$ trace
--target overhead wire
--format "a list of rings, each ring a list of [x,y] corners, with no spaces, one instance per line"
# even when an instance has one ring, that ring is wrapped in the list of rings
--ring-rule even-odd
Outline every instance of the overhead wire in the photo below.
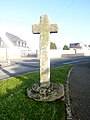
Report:
[[[31,24],[23,22],[11,20],[10,19],[6,19],[0,18],[0,22],[1,21],[5,22],[3,21],[8,22],[10,22],[18,24],[22,24],[31,25]]]
[[[77,0],[72,0],[72,1],[64,10],[60,15],[60,17],[64,15],[66,11],[68,11],[75,2]]]
[[[0,21],[10,22],[18,24],[22,24],[31,25],[31,24],[23,22],[11,20],[10,19],[6,19],[0,18]],[[64,10],[60,15],[61,16],[63,16],[68,9],[70,9],[70,8],[74,3],[76,0],[72,0],[72,1]]]

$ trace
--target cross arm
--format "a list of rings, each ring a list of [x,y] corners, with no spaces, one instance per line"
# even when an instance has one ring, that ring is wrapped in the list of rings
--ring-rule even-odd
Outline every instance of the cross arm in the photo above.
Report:
[[[39,25],[35,24],[33,25],[32,26],[32,33],[35,34],[40,34],[40,29]]]
[[[57,24],[51,24],[50,29],[50,33],[57,33],[58,32],[58,28]]]

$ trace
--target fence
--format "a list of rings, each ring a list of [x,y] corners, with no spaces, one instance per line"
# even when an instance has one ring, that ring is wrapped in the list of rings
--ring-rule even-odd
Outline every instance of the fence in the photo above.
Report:
[[[90,56],[90,50],[75,50],[77,51],[73,50],[50,50],[50,58],[55,58],[68,57],[83,56]],[[15,48],[0,48],[0,60],[15,59],[20,59],[20,58],[25,56],[30,57],[32,56],[27,56],[27,55],[26,51],[24,56],[22,56],[22,50]],[[35,55],[36,57],[36,52]],[[37,56],[39,56],[38,54]]]

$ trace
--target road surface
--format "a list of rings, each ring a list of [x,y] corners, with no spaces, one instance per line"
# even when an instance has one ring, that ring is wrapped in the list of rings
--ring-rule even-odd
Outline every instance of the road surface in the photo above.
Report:
[[[39,61],[38,59],[31,59],[29,60],[12,60],[11,63],[13,65],[8,66],[4,67],[6,66],[1,66],[0,69],[0,80],[9,78],[10,77],[25,73],[36,71],[39,71],[39,66],[40,68]],[[61,66],[69,64],[75,64],[86,61],[90,61],[90,57],[78,57],[74,58],[67,58],[55,59],[51,59],[51,68],[54,67]]]
[[[71,103],[70,105],[72,113],[73,120],[90,120],[90,61],[86,62],[82,62],[75,65],[74,66],[69,77],[69,85],[70,101],[71,99],[70,103]]]

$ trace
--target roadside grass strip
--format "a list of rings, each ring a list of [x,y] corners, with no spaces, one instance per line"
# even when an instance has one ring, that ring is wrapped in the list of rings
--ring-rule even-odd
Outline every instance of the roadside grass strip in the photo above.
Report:
[[[10,78],[6,80],[1,80],[0,83],[0,120],[65,120],[65,101],[58,100],[51,102],[39,102],[32,100],[34,99],[29,99],[26,93],[26,89],[34,84],[39,82],[40,78],[39,79],[40,73],[38,72],[31,72],[33,73],[29,73],[13,77]],[[66,84],[67,78],[68,73],[72,66],[73,65],[64,65],[66,66],[53,68],[51,70],[51,77],[50,81],[56,83],[62,83],[64,85]]]

